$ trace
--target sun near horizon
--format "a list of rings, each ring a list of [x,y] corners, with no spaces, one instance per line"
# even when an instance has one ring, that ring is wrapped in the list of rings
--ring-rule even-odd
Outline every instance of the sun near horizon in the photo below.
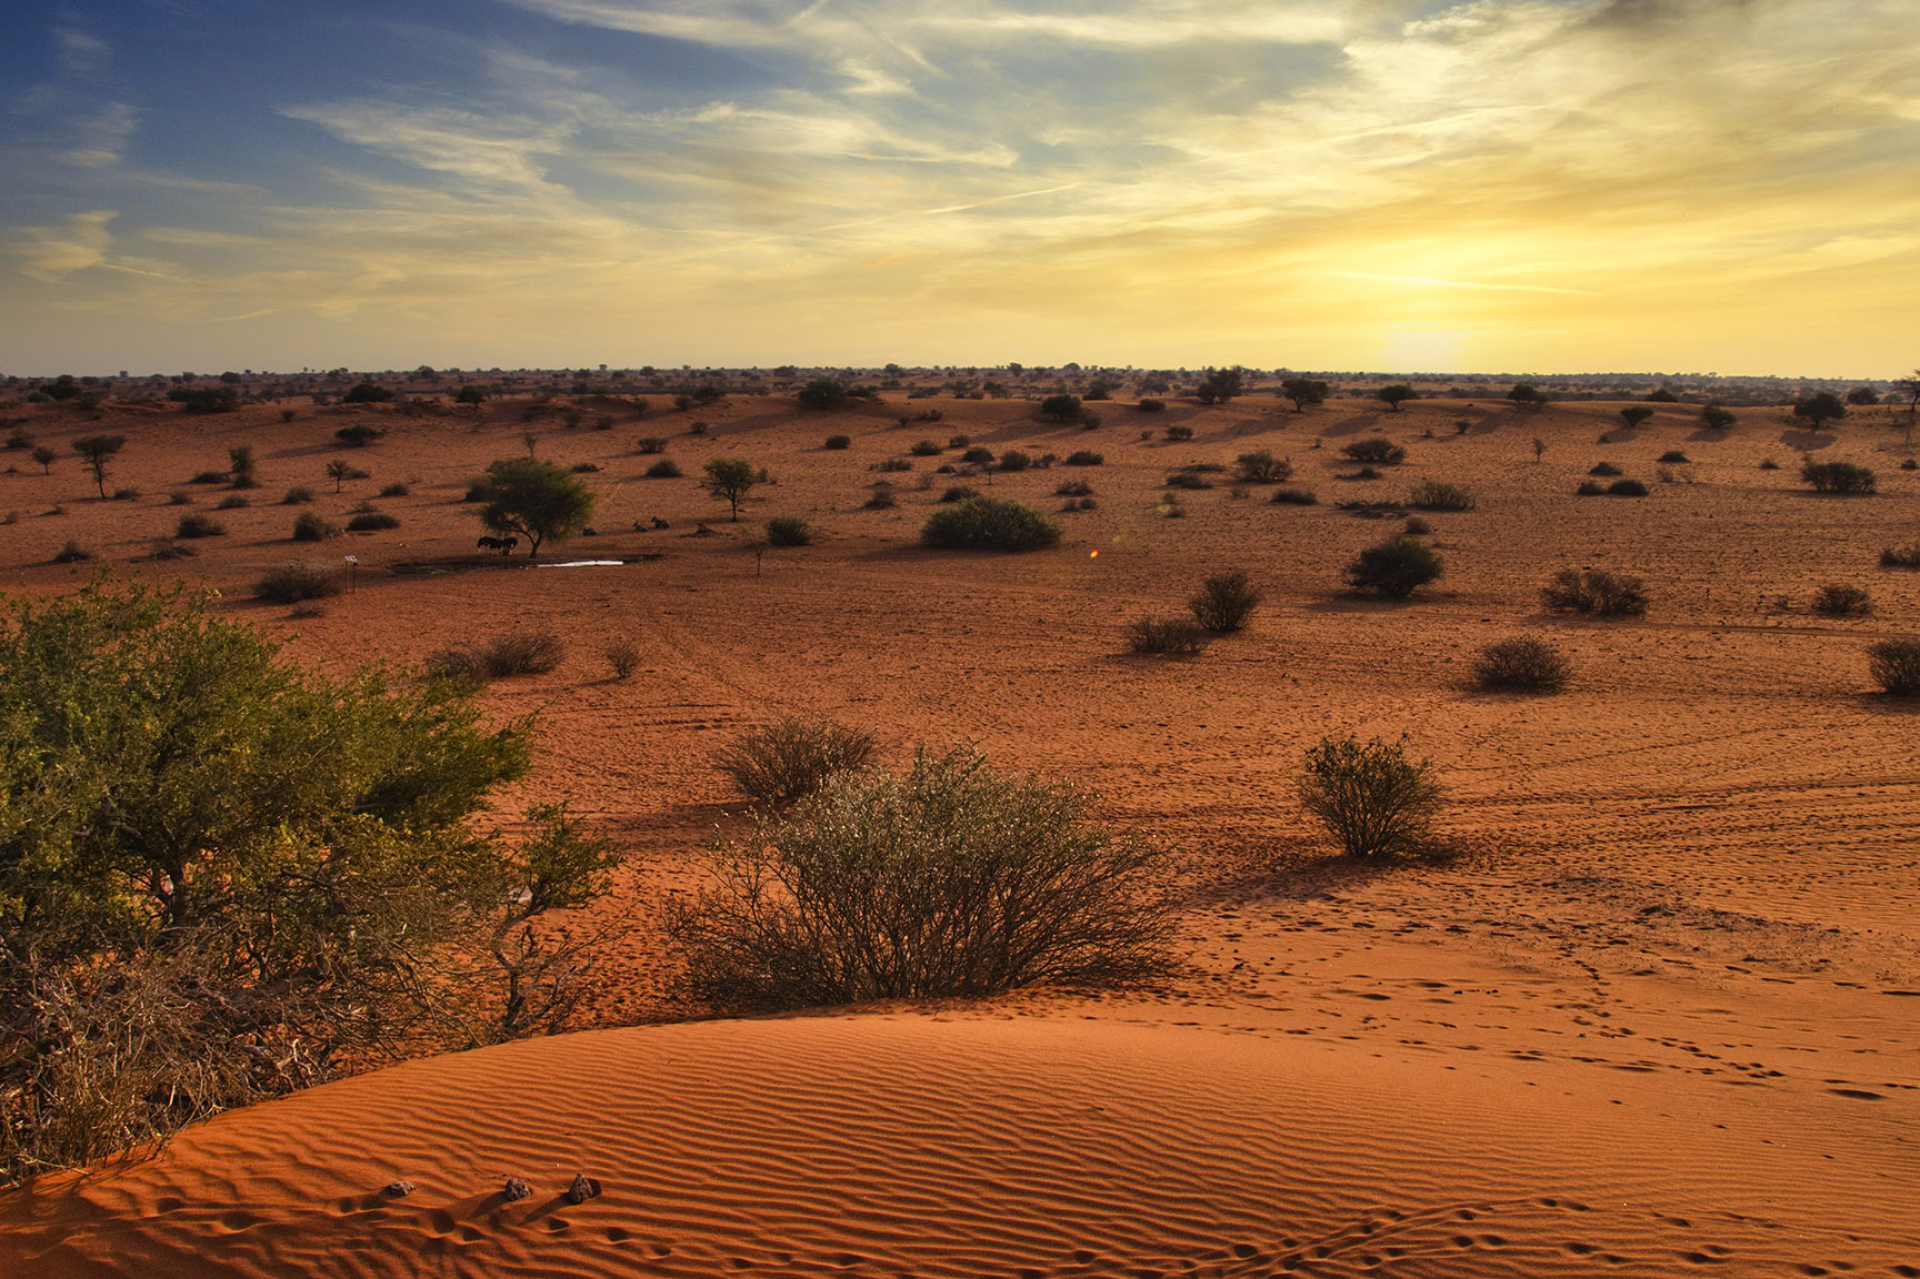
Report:
[[[1751,375],[1889,379],[1914,367],[1912,300],[1920,294],[1920,45],[1900,37],[1920,16],[1916,0],[1478,0],[1459,4],[1402,0],[993,0],[961,10],[918,0],[363,0],[266,12],[228,0],[71,6],[27,0],[0,55],[8,94],[0,135],[10,178],[0,213],[0,373],[312,367],[1064,363],[1561,373],[1687,369]]]

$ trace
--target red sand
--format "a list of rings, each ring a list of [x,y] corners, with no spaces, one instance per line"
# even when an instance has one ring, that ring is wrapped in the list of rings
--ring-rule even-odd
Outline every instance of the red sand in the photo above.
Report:
[[[570,797],[631,851],[614,909],[649,919],[661,895],[693,880],[699,846],[736,804],[709,760],[726,734],[784,713],[822,712],[877,731],[893,759],[919,741],[977,740],[995,761],[1098,788],[1114,820],[1175,850],[1191,971],[1152,996],[1026,995],[969,1010],[610,1030],[406,1065],[222,1118],[183,1135],[159,1160],[0,1197],[0,1275],[706,1274],[739,1269],[891,1275],[1276,1273],[1417,1275],[1920,1274],[1920,947],[1915,709],[1873,693],[1863,651],[1875,638],[1920,632],[1920,575],[1876,568],[1880,547],[1920,541],[1920,483],[1891,418],[1848,419],[1829,441],[1804,437],[1776,410],[1750,410],[1724,439],[1698,434],[1684,405],[1605,445],[1613,404],[1483,412],[1435,402],[1384,416],[1338,404],[1296,418],[1265,399],[1149,417],[1114,407],[1098,432],[1034,422],[1029,403],[938,401],[948,420],[895,428],[898,411],[799,415],[787,401],[741,398],[701,411],[713,433],[694,439],[674,414],[604,432],[542,428],[541,456],[599,464],[600,530],[552,558],[657,558],[616,567],[417,574],[408,565],[468,557],[478,529],[460,490],[491,458],[521,451],[517,416],[484,426],[387,414],[79,419],[46,411],[29,424],[47,442],[106,428],[130,435],[113,480],[146,496],[100,503],[70,456],[51,475],[0,475],[0,560],[14,589],[40,595],[85,579],[46,561],[69,538],[144,576],[205,579],[308,663],[415,662],[437,647],[525,624],[557,630],[573,648],[558,672],[489,691],[500,714],[541,713],[543,753],[526,797]],[[1454,866],[1380,872],[1332,860],[1291,792],[1302,752],[1326,732],[1408,737],[1451,788],[1443,831],[1470,854]],[[1100,509],[1066,514],[1062,549],[1027,556],[936,555],[913,546],[920,523],[951,477],[903,473],[895,510],[861,511],[876,461],[960,432],[996,450],[1103,451],[1106,465],[992,476],[991,491],[1053,509],[1062,479],[1090,480]],[[1400,526],[1333,510],[1335,497],[1401,498],[1424,477],[1466,484],[1479,509],[1429,515],[1448,576],[1404,606],[1351,597],[1338,580],[1353,552]],[[1124,657],[1121,627],[1146,611],[1176,613],[1206,572],[1245,566],[1270,594],[1250,629],[1187,660]],[[1185,494],[1185,519],[1155,510],[1169,468],[1263,447],[1290,456],[1322,505],[1290,508],[1215,490]],[[218,494],[182,483],[242,441],[256,445],[263,485],[192,561],[132,566],[149,542]],[[1575,684],[1557,698],[1484,696],[1464,684],[1476,648],[1519,631],[1550,636],[1576,663]],[[1641,574],[1655,602],[1641,622],[1575,622],[1539,613],[1537,586],[1569,565]],[[309,620],[245,600],[245,585],[275,561],[355,553],[360,588]],[[708,456],[744,456],[776,473],[736,526],[691,480],[644,481],[634,436],[661,433],[690,478]],[[273,504],[289,484],[313,485],[329,519],[393,480],[414,480],[409,497],[373,500],[403,527],[315,547],[284,541],[297,509]],[[589,1023],[656,1017],[673,959],[646,930],[608,968]],[[1822,500],[1797,485],[1798,447],[1875,466],[1880,496]],[[1408,464],[1371,483],[1334,479],[1339,444],[1378,431],[1410,447]],[[740,545],[770,514],[804,515],[824,540],[755,561]],[[1653,484],[1649,499],[1574,498],[1573,487],[1602,458]],[[1811,615],[1806,598],[1829,580],[1869,587],[1877,610],[1861,620]],[[393,428],[372,449],[336,454],[331,430],[360,418]],[[610,681],[599,648],[627,635],[644,655],[632,681]],[[607,1195],[579,1209],[553,1203],[576,1170],[603,1180]],[[339,455],[375,473],[336,498],[320,468]],[[1189,444],[1138,440],[1175,419],[1197,427]],[[421,1189],[385,1208],[368,1197],[397,1175]],[[1659,484],[1654,458],[1677,447],[1697,460]],[[520,1206],[491,1199],[509,1174],[537,1190]],[[819,438],[844,429],[854,449],[822,452]],[[702,518],[721,536],[682,538]]]

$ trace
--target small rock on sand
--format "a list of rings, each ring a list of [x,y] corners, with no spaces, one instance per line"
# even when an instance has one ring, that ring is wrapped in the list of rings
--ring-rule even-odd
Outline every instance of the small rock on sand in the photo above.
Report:
[[[515,1202],[531,1196],[533,1190],[526,1181],[517,1177],[508,1177],[503,1190],[503,1197],[509,1202]]]

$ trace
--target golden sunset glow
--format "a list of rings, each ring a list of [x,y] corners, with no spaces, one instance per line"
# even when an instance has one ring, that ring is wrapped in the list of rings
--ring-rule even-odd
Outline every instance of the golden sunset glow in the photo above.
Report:
[[[456,365],[1095,362],[1494,371],[1673,370],[1886,377],[1910,370],[1920,273],[1920,65],[1914,0],[1480,0],[1465,4],[1204,0],[942,5],[914,0],[517,0],[514,4],[343,6],[312,33],[196,40],[194,22],[108,5],[87,21],[45,5],[32,48],[13,50],[3,328],[7,373],[114,368]]]

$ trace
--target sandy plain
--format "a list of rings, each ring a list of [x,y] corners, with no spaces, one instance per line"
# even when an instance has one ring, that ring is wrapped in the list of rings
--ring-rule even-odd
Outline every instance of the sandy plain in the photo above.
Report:
[[[1877,638],[1920,633],[1920,575],[1877,567],[1880,547],[1920,542],[1920,483],[1898,412],[1868,409],[1814,438],[1776,409],[1744,409],[1732,431],[1706,434],[1683,404],[1628,432],[1606,402],[1517,409],[1428,400],[1394,415],[1345,399],[1299,415],[1261,396],[1149,416],[1115,403],[1095,431],[1041,422],[1028,401],[914,400],[820,415],[757,396],[597,429],[534,422],[540,457],[596,465],[597,530],[527,566],[476,556],[467,479],[525,446],[518,404],[473,421],[376,409],[248,408],[233,414],[15,412],[62,459],[0,476],[0,569],[13,595],[69,591],[94,571],[50,562],[71,539],[127,577],[206,582],[302,663],[410,665],[445,645],[529,625],[562,634],[571,655],[552,675],[496,683],[484,696],[501,715],[540,715],[540,767],[502,806],[567,797],[630,853],[610,910],[641,925],[600,977],[582,1034],[409,1063],[226,1116],[185,1133],[153,1161],[42,1181],[0,1199],[0,1273],[27,1275],[799,1274],[908,1275],[1920,1275],[1920,767],[1920,710],[1874,692],[1863,650]],[[995,762],[1096,789],[1111,820],[1170,849],[1186,969],[1164,987],[1125,993],[1030,992],[990,1003],[670,1025],[675,961],[649,926],[665,897],[698,882],[701,844],[740,819],[712,753],[732,732],[786,713],[823,713],[873,730],[896,761],[920,742],[976,741]],[[1405,738],[1441,770],[1455,863],[1381,870],[1337,860],[1293,797],[1302,752],[1328,732]],[[1478,509],[1428,515],[1447,576],[1403,604],[1354,596],[1339,585],[1345,563],[1400,524],[1336,510],[1335,499],[1398,500],[1429,477],[1469,487]],[[1063,480],[1090,482],[1098,509],[1064,513],[1061,548],[1017,557],[928,552],[918,527],[949,482],[1058,510]],[[1187,659],[1126,656],[1121,628],[1145,612],[1175,613],[1205,573],[1242,566],[1269,592],[1250,629]],[[1479,646],[1519,632],[1547,635],[1576,663],[1569,691],[1542,699],[1473,692],[1466,669]],[[1276,505],[1216,474],[1169,519],[1160,497],[1169,471],[1262,448],[1290,457],[1318,506]],[[1654,601],[1644,620],[1605,623],[1542,614],[1537,588],[1562,566],[1641,575]],[[186,481],[253,444],[262,486],[184,561],[142,559],[184,511],[210,512],[224,491]],[[275,562],[354,554],[357,587],[310,619],[250,600],[247,585]],[[1102,452],[1104,465],[961,477],[929,474],[955,451],[882,475],[871,466],[960,433],[996,451]],[[368,498],[402,526],[314,546],[288,542],[295,483],[334,521]],[[710,456],[742,456],[772,472],[735,525],[692,479]],[[1796,480],[1800,450],[1874,466],[1877,496],[1818,498]],[[67,443],[103,429],[128,435],[108,483],[143,495],[99,501]],[[1375,481],[1342,480],[1339,446],[1378,433],[1408,447],[1408,461]],[[757,559],[742,548],[772,514],[802,515],[821,539]],[[1811,591],[1829,581],[1867,586],[1876,611],[1856,620],[1811,614]],[[1572,495],[1602,459],[1651,484],[1644,500]],[[662,435],[688,478],[646,480],[638,436]],[[598,653],[627,636],[644,655],[633,679],[613,681]],[[366,450],[336,450],[331,432],[354,420],[389,430]],[[373,473],[336,494],[321,468],[340,456]],[[577,1170],[607,1192],[579,1208],[557,1198]],[[897,482],[893,509],[862,508],[880,478]],[[496,1193],[510,1174],[536,1190],[511,1206]],[[377,1193],[397,1176],[420,1188],[396,1203]]]

